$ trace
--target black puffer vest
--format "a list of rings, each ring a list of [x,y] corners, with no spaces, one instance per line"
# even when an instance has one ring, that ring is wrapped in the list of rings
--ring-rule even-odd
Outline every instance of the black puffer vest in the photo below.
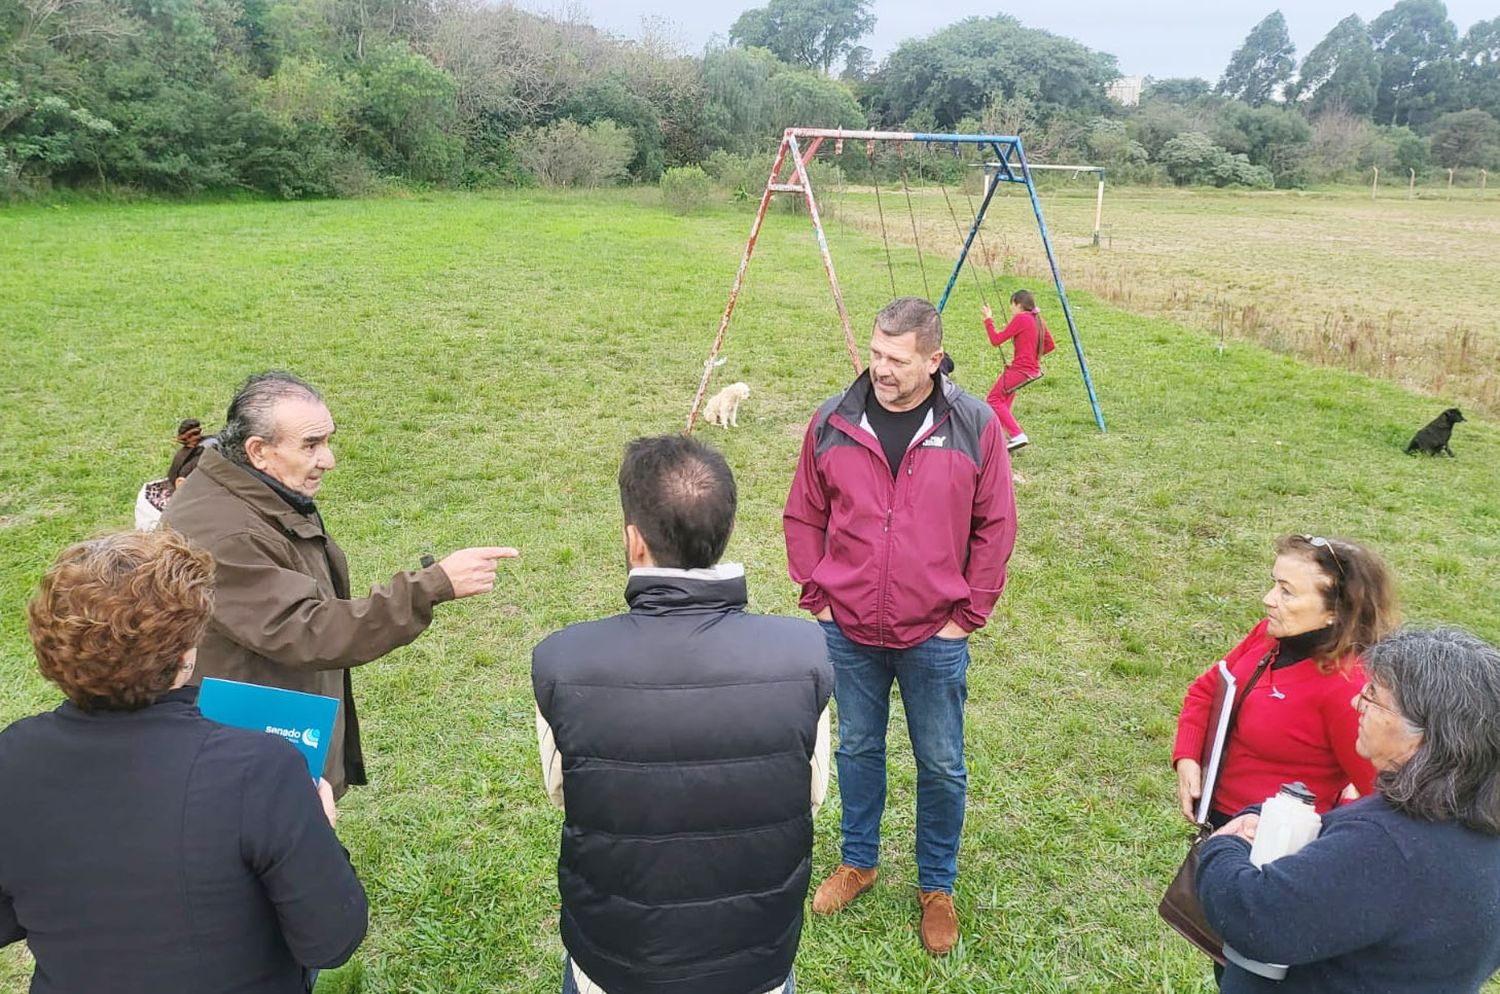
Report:
[[[743,568],[726,564],[709,571],[633,571],[626,590],[630,613],[570,627],[545,639],[533,652],[533,691],[562,756],[566,810],[559,865],[562,941],[589,977],[611,994],[759,994],[787,978],[795,959],[809,879],[812,838],[810,765],[818,721],[831,695],[833,676],[821,630],[807,620],[747,614]]]

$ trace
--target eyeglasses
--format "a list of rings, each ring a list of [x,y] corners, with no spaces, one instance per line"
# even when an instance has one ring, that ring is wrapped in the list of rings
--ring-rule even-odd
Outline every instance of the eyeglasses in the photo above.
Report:
[[[1366,683],[1359,693],[1357,698],[1364,704],[1382,710],[1395,717],[1404,719],[1404,716],[1394,709],[1375,700],[1371,693],[1373,684]]]
[[[1327,550],[1333,559],[1341,575],[1343,575],[1342,565],[1336,550],[1335,542],[1323,537],[1309,534],[1303,534],[1298,537],[1315,548],[1322,548]]]

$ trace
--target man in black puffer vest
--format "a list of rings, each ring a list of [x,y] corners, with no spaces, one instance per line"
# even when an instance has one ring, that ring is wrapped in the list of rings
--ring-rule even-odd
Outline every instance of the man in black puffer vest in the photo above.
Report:
[[[628,571],[626,614],[567,627],[535,647],[532,672],[544,776],[550,797],[565,811],[559,866],[562,938],[568,953],[563,994],[793,994],[792,973],[810,875],[813,814],[826,791],[832,670],[819,627],[802,619],[749,615],[743,566],[719,563],[733,528],[737,497],[734,478],[721,454],[681,435],[639,439],[628,447],[619,475]]]

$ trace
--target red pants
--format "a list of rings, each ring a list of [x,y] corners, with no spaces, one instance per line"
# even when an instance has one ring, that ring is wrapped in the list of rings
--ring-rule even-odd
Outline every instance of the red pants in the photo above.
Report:
[[[1011,411],[1013,401],[1019,388],[1034,379],[1038,375],[1019,370],[1014,366],[1007,366],[987,396],[987,402],[997,415],[1008,437],[1012,438],[1024,432]]]

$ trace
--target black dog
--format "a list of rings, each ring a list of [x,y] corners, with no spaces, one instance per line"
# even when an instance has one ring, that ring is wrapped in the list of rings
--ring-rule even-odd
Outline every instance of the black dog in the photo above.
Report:
[[[1451,457],[1455,456],[1448,444],[1455,424],[1466,420],[1458,408],[1450,408],[1415,434],[1405,451],[1408,455],[1418,451],[1434,456],[1441,452],[1445,452]]]

